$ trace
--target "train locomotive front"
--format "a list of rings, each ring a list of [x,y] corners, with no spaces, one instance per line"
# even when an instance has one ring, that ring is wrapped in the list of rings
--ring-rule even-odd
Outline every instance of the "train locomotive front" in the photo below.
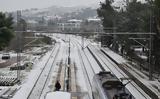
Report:
[[[93,77],[93,87],[92,85],[93,91],[93,98],[96,99],[134,99],[134,98],[127,89],[126,89],[124,84],[114,75],[110,72],[101,72],[97,74]]]

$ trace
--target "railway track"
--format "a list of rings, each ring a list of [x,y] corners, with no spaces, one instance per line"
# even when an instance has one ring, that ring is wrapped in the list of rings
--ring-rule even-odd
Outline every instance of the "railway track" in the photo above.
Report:
[[[61,86],[60,92],[61,91],[70,91],[66,88],[70,85],[66,82],[66,79],[68,79],[67,76],[68,78],[67,74],[68,74],[67,70],[68,64],[67,66],[68,51],[68,47],[64,43],[63,41],[60,43],[61,47],[60,45],[60,50],[58,56],[57,58],[56,56],[56,62],[53,63],[53,67],[54,66],[52,70],[51,69],[51,73],[48,80],[47,79],[47,84],[46,82],[45,87],[40,99],[44,99],[46,95],[48,92],[52,92],[55,91],[55,84],[57,80],[58,80]]]
[[[91,64],[88,58],[84,52],[81,48],[81,45],[77,42],[79,41],[73,40],[72,39],[72,44],[73,42],[76,47],[77,45],[78,50],[78,54],[81,61],[81,65],[82,65],[83,72],[85,75],[85,79],[87,83],[86,83],[88,87],[87,86],[88,92],[89,97],[87,98],[92,99],[93,95],[92,94],[92,79],[95,74],[95,72],[91,65]],[[89,73],[88,70],[91,70]]]
[[[129,76],[124,73],[115,63],[103,54],[100,50],[96,48],[95,50],[95,47],[93,52],[93,48],[91,46],[86,48],[90,51],[97,62],[97,63],[107,71],[109,71],[116,75],[119,79],[122,78],[129,78]],[[133,82],[130,83],[126,86],[128,90],[129,88],[131,87],[134,89],[130,90],[129,90],[133,95],[133,97],[134,95],[136,99],[150,99],[150,98],[141,88],[140,89],[138,85]],[[134,91],[134,94],[131,92]],[[110,66],[108,65],[109,63],[110,65]]]
[[[116,75],[118,79],[123,78],[130,78],[130,76],[129,76],[125,73],[124,72],[120,67],[116,64],[109,58],[97,48],[95,49],[92,48],[92,46],[87,47],[87,49],[85,49],[81,50],[82,47],[80,43],[76,40],[72,40],[71,42],[75,45],[73,46],[77,46],[79,58],[80,58],[82,67],[83,69],[83,71],[86,76],[85,77],[87,83],[88,81],[87,86],[89,86],[89,88],[87,88],[89,91],[89,95],[91,99],[92,97],[92,80],[93,74],[94,76],[97,72],[94,67],[94,66],[91,62],[90,57],[86,53],[90,53],[92,56],[96,61],[99,66],[99,68],[102,69],[98,71],[109,71]],[[151,99],[151,97],[142,90],[136,83],[132,81],[132,82],[126,85],[126,87],[130,93],[132,93],[134,97],[134,98],[139,99]],[[128,82],[128,80],[124,80],[123,82],[124,84]],[[88,52],[87,51],[88,49]],[[89,70],[91,71],[88,71]]]
[[[57,57],[59,50],[60,46],[58,44],[54,50],[53,49],[50,56],[49,57],[49,58],[45,64],[45,66],[43,67],[41,72],[39,76],[38,75],[38,79],[37,79],[35,84],[34,85],[27,98],[28,99],[39,99],[42,93],[45,86],[46,82],[48,78],[52,68],[53,68],[53,64],[55,60],[56,56]]]
[[[132,75],[128,70],[128,68],[131,69],[130,67],[125,64],[120,64],[117,62],[111,57],[106,53],[105,52],[105,51],[101,49],[102,52],[111,60],[124,72],[131,78],[135,80],[134,81],[137,85],[141,87],[143,91],[149,95],[152,99],[159,99],[159,97],[150,89],[140,81],[142,79],[137,79],[136,76]],[[137,75],[139,76],[143,79],[148,79],[146,77],[137,73],[137,71],[133,71],[136,72]]]
[[[60,90],[63,90],[63,83],[61,83],[65,81],[61,81],[62,77],[61,80],[59,76],[61,76],[61,71],[64,71],[62,70],[63,68],[64,66],[65,68],[64,63],[65,58],[66,59],[65,55],[66,57],[66,53],[64,52],[66,52],[66,48],[64,47],[63,43],[60,43],[60,47],[59,54],[58,55],[54,61],[56,61],[52,64],[53,66],[53,67],[50,72],[47,81],[46,79],[46,83],[44,87],[44,88],[40,97],[40,99],[44,99],[47,93],[51,91],[55,91],[55,84],[58,79],[61,85],[62,86]]]

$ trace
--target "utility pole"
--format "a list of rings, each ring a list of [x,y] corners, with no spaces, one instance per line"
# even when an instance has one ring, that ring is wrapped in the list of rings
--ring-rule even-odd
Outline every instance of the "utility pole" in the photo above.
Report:
[[[84,48],[84,37],[82,33],[82,51]]]
[[[70,37],[69,39],[69,47],[68,54],[69,52],[68,59],[68,65],[70,65]]]
[[[152,36],[150,34],[149,47],[149,80],[152,80],[153,67],[152,66]]]
[[[20,43],[21,39],[20,41],[21,35],[21,33],[19,32],[17,32],[17,79],[19,83],[20,81],[20,72],[19,67],[21,64],[20,65],[21,57],[21,53],[20,55],[21,49],[21,41]],[[21,31],[21,22],[20,24],[21,16],[21,11],[17,11],[17,30],[20,31]]]
[[[151,9],[150,20],[150,33],[149,38],[150,36],[149,45],[149,53],[148,57],[149,59],[149,80],[152,80],[152,76],[153,68],[151,62],[152,64],[152,34],[151,36],[152,30],[152,7],[151,5]]]

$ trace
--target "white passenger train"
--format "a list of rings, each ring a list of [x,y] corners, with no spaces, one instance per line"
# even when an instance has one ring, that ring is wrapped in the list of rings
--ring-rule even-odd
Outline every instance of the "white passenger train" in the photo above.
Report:
[[[125,85],[114,75],[110,73],[112,72],[101,72],[97,74],[93,77],[93,98],[96,99],[134,99],[134,98],[131,94],[125,87]]]

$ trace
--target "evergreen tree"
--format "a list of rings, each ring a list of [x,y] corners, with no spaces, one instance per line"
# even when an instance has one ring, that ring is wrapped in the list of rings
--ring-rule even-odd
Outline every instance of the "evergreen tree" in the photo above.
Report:
[[[156,0],[153,2],[151,2],[152,12],[153,13],[152,16],[152,24],[153,22],[152,29],[154,31],[151,31],[157,34],[153,36],[153,43],[152,56],[154,57],[154,61],[153,59],[152,62],[155,66],[155,69],[159,71],[160,71],[160,0]]]
[[[108,32],[112,32],[114,30],[112,29],[114,25],[115,15],[115,11],[113,7],[110,5],[115,1],[111,0],[106,0],[105,3],[101,3],[100,6],[99,10],[98,8],[97,11],[98,15],[101,19],[103,23],[102,24],[104,28],[104,31]],[[102,37],[101,35],[102,45],[107,45],[109,47],[112,43],[113,39],[113,35],[103,35]]]
[[[5,13],[0,12],[0,50],[4,49],[5,47],[9,45],[10,40],[12,39],[14,35],[13,34],[13,26],[12,28],[13,21],[12,21],[13,19],[10,14],[8,17],[4,14]]]

